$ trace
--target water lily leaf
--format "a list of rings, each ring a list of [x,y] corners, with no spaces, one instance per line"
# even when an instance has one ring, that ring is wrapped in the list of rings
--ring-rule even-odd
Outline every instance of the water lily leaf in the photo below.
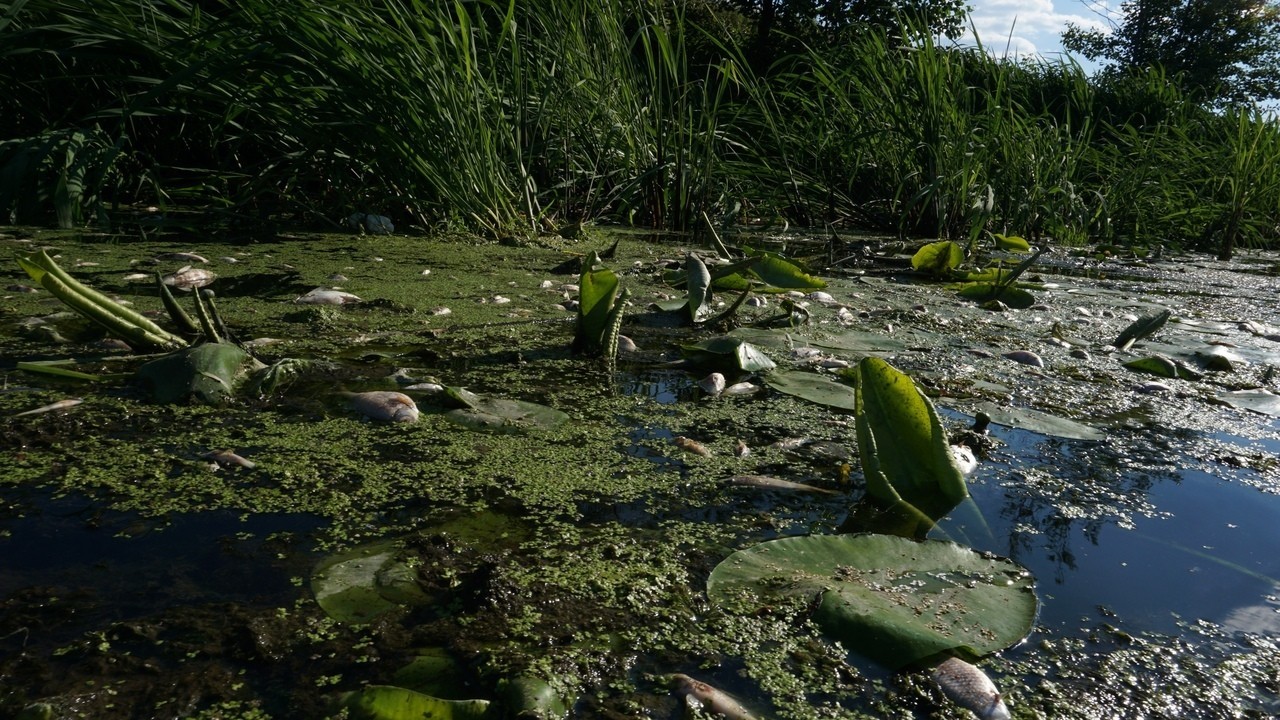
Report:
[[[1103,440],[1106,436],[1104,432],[1088,425],[1027,408],[1000,407],[990,403],[982,403],[974,407],[975,411],[985,412],[994,423],[1047,435],[1069,439],[1088,440]]]
[[[780,392],[823,405],[852,411],[856,409],[856,393],[853,387],[839,382],[830,377],[811,372],[779,370],[765,376],[764,381],[771,387]]]
[[[969,496],[963,474],[957,466],[947,440],[947,434],[932,404],[909,377],[879,358],[867,357],[858,364],[856,379],[858,406],[855,419],[860,458],[869,494],[889,506],[904,504],[936,522]]]
[[[992,300],[998,300],[1015,309],[1025,309],[1035,304],[1035,297],[1029,292],[1023,289],[1009,285],[984,282],[975,282],[962,285],[958,293],[962,297],[979,302],[986,302]]]
[[[991,233],[997,247],[1002,250],[1010,252],[1030,252],[1030,246],[1027,240],[1018,236],[1008,236],[995,233]]]
[[[394,674],[392,680],[397,686],[435,697],[446,699],[465,699],[453,697],[462,687],[463,674],[459,662],[444,648],[428,648],[419,651],[418,655]]]
[[[865,534],[793,537],[769,541],[732,554],[711,571],[707,590],[710,600],[724,607],[751,612],[775,605],[780,598],[821,599],[813,617],[825,633],[854,650],[892,668],[900,668],[950,650],[980,657],[1017,643],[1030,632],[1037,610],[1033,579],[1027,571],[1011,561],[948,542],[934,540],[918,541],[887,535]]]
[[[553,685],[544,679],[528,675],[521,675],[514,678],[500,680],[497,690],[509,717],[549,720],[565,718],[570,710]]]
[[[705,264],[693,253],[688,253],[686,260],[688,307],[692,322],[696,324],[705,320],[713,314],[714,309],[711,305],[711,275]]]
[[[690,345],[682,346],[681,351],[685,358],[696,365],[714,370],[727,370],[731,372],[770,372],[777,366],[768,356],[751,344],[739,338],[730,336],[718,336]]]
[[[755,257],[755,262],[751,266],[751,272],[769,285],[774,287],[792,289],[819,289],[827,287],[827,283],[821,279],[807,274],[801,267],[790,261],[771,253],[761,253]]]
[[[401,558],[402,542],[397,539],[361,546],[325,559],[313,571],[311,582],[312,591],[320,607],[334,620],[355,624],[363,624],[396,607],[429,603],[431,598],[424,593],[417,581],[417,569]]]
[[[1156,355],[1158,356],[1145,357],[1125,362],[1122,366],[1128,369],[1167,378],[1173,378],[1178,377],[1178,365],[1168,357]]]
[[[1236,408],[1249,410],[1275,417],[1280,417],[1280,396],[1264,390],[1244,390],[1219,393],[1216,397],[1223,402]]]
[[[962,247],[953,241],[937,241],[926,245],[918,250],[913,256],[911,261],[913,269],[931,274],[935,276],[944,276],[957,268],[964,261],[964,252]]]
[[[1171,316],[1170,310],[1165,309],[1154,314],[1142,317],[1130,324],[1117,338],[1112,344],[1121,350],[1128,349],[1134,342],[1153,335],[1167,323]]]
[[[486,715],[490,702],[486,700],[444,700],[403,688],[381,685],[371,685],[345,696],[343,704],[354,720],[482,720]]]
[[[596,256],[593,252],[583,263],[583,269],[579,279],[579,297],[578,320],[573,347],[576,353],[596,353],[602,350],[602,341],[619,288],[619,280],[615,273],[607,268],[595,269]]]
[[[568,419],[568,415],[560,411],[540,404],[513,399],[489,397],[468,393],[470,400],[466,407],[455,409],[446,413],[445,417],[451,421],[474,430],[502,433],[521,433],[539,429],[552,429],[562,424]]]
[[[154,399],[161,403],[177,402],[191,395],[204,404],[219,404],[228,400],[237,393],[251,373],[266,367],[237,345],[226,343],[205,343],[174,352],[144,364],[137,371],[138,377],[149,384]]]

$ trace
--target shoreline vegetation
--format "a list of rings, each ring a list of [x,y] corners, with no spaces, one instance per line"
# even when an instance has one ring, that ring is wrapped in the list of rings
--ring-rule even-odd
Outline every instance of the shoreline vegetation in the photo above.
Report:
[[[716,4],[667,0],[554,0],[541,3],[382,1],[291,3],[166,0],[82,4],[28,0],[0,10],[0,109],[10,128],[0,140],[0,222],[112,228],[145,207],[199,211],[199,223],[246,232],[283,223],[330,229],[353,212],[386,214],[400,227],[474,230],[497,239],[516,239],[592,221],[685,231],[740,225],[788,225],[973,241],[990,231],[1071,244],[1091,242],[1208,251],[1228,260],[1237,247],[1272,247],[1280,234],[1280,122],[1256,106],[1209,107],[1192,101],[1159,71],[1094,79],[1069,59],[1007,61],[908,29],[901,38],[870,27],[821,45],[790,38],[768,63],[760,62],[750,22]]]

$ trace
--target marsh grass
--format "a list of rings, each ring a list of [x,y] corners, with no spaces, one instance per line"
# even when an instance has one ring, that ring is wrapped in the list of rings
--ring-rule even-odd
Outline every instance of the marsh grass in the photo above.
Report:
[[[809,49],[755,69],[740,44],[753,40],[722,13],[670,0],[551,0],[540,4],[495,0],[279,3],[178,0],[102,0],[89,7],[44,0],[10,3],[0,20],[0,111],[14,121],[0,144],[0,215],[9,222],[108,223],[118,207],[138,203],[204,208],[215,221],[258,223],[285,220],[327,224],[353,211],[377,211],[411,224],[482,229],[497,237],[529,235],[544,225],[600,218],[662,228],[692,229],[703,215],[730,222],[777,218],[803,225],[837,224],[973,242],[988,230],[1067,242],[1173,243],[1230,252],[1239,244],[1263,246],[1277,239],[1280,146],[1275,118],[1251,108],[1208,109],[1189,103],[1159,71],[1099,84],[1071,62],[1007,62],[980,48],[939,47],[927,34],[896,38],[868,29],[842,44]]]

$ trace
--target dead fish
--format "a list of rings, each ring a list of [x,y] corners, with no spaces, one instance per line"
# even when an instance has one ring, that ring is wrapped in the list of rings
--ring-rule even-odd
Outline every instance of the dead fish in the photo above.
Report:
[[[1015,362],[1029,365],[1040,368],[1045,366],[1043,359],[1040,356],[1033,352],[1021,350],[1006,353],[1002,356]]]
[[[161,261],[179,261],[184,262],[207,263],[207,259],[195,253],[181,252],[169,252],[156,255],[154,260]]]
[[[229,449],[223,449],[209,452],[203,455],[203,458],[212,460],[221,466],[229,466],[233,465],[248,469],[252,469],[256,468],[256,463],[241,456]]]
[[[19,283],[9,285],[5,287],[6,291],[22,293],[36,293],[40,290],[34,287]]]
[[[295,299],[293,303],[306,304],[317,304],[340,305],[358,303],[362,301],[358,296],[342,291],[323,288],[316,288]]]
[[[795,450],[813,442],[812,438],[784,438],[772,444],[771,447],[786,451],[791,450]]]
[[[741,395],[752,394],[759,391],[760,387],[749,382],[738,382],[723,389],[722,394],[727,395]]]
[[[755,716],[731,695],[712,686],[683,674],[672,674],[668,680],[673,683],[675,692],[685,699],[686,704],[698,706],[703,712],[734,720],[755,720]]]
[[[96,267],[100,265],[99,263],[93,261],[77,260],[72,266],[78,268],[92,267]]]
[[[733,484],[764,489],[819,493],[819,494],[836,495],[840,493],[827,489],[785,480],[771,476],[746,474],[732,476],[726,480]]]
[[[705,445],[684,436],[677,436],[672,439],[672,443],[683,450],[704,457],[709,457],[713,454]]]
[[[438,316],[442,316],[451,314],[452,312],[451,308],[441,306],[431,309],[430,314]]]
[[[150,280],[153,276],[146,273],[130,273],[121,278],[126,282],[137,282]]]
[[[230,256],[223,256],[218,258],[220,262],[231,264],[235,264],[240,262],[240,259]]]
[[[1164,393],[1173,391],[1172,387],[1164,383],[1153,381],[1148,381],[1133,387],[1136,391],[1148,394]]]
[[[216,279],[216,275],[209,271],[188,266],[162,277],[163,283],[181,290],[190,290],[207,286]]]
[[[619,353],[626,352],[636,352],[639,348],[632,339],[624,335],[618,335],[618,345],[617,349]]]
[[[736,457],[743,458],[749,456],[751,452],[750,448],[740,439],[735,441],[734,453]]]
[[[949,448],[956,466],[960,471],[962,475],[968,476],[977,468],[978,462],[972,450],[967,445],[950,445]]]
[[[419,411],[412,398],[400,392],[388,391],[372,391],[360,393],[342,393],[347,397],[355,410],[372,419],[396,422],[416,422],[419,416]]]
[[[950,700],[960,706],[971,711],[981,720],[1008,720],[1011,716],[996,686],[980,669],[965,661],[952,657],[938,664],[931,672],[931,676]]]
[[[725,378],[721,373],[713,372],[697,382],[697,385],[708,394],[714,396],[718,395],[726,388],[726,382]]]
[[[14,414],[12,417],[17,417],[41,414],[49,412],[61,410],[81,404],[84,400],[77,398],[68,398],[34,409]]]

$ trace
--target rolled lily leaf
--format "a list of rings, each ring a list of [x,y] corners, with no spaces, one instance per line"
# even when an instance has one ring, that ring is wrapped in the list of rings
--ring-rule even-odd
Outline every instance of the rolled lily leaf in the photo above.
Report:
[[[708,319],[714,311],[710,304],[711,298],[711,275],[705,264],[694,253],[688,253],[686,260],[688,307],[691,321],[696,324]]]
[[[1171,316],[1171,312],[1166,309],[1154,314],[1142,317],[1130,324],[1116,339],[1112,344],[1122,350],[1126,350],[1139,340],[1153,335],[1165,326]]]
[[[918,389],[910,378],[879,358],[869,357],[859,362],[857,378],[858,409],[855,415],[859,452],[869,494],[888,506],[902,504],[914,509],[934,523],[969,496],[964,478],[949,447],[946,432],[931,402]]]
[[[583,267],[579,280],[580,293],[579,297],[578,320],[573,347],[575,352],[588,355],[599,355],[603,350],[603,342],[615,304],[619,288],[619,280],[612,270],[605,268],[596,269],[597,257],[593,251],[583,262]]]

